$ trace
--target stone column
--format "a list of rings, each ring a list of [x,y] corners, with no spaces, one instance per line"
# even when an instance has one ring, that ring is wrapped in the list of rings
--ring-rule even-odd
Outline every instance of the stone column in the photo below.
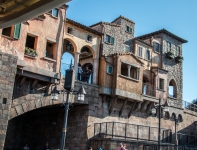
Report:
[[[76,81],[78,77],[78,67],[79,57],[80,53],[79,52],[75,52],[74,55],[74,65],[75,77]]]
[[[0,76],[0,114],[0,149],[2,150],[4,149],[4,145],[6,134],[8,123],[10,111],[10,107],[12,102],[12,97],[14,85],[16,72],[17,72],[17,57],[10,54],[5,54],[7,53],[0,52],[0,64],[1,69]]]
[[[137,80],[139,80],[139,68],[137,68],[136,77]]]
[[[130,76],[130,72],[131,66],[129,65],[127,65],[128,73],[128,77],[132,77]]]
[[[99,58],[95,58],[94,60],[93,58],[93,68],[92,72],[93,76],[93,84],[97,84],[98,82],[98,74],[99,62]]]

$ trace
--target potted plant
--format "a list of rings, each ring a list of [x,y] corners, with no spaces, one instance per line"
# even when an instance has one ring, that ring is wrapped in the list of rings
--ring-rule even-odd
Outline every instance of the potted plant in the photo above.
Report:
[[[26,47],[25,48],[25,54],[30,56],[35,57],[38,55],[36,51],[33,49]]]
[[[174,58],[174,54],[170,51],[169,50],[166,54],[166,57],[170,59],[173,59]]]
[[[184,60],[182,56],[178,56],[174,59],[178,62],[182,62]]]

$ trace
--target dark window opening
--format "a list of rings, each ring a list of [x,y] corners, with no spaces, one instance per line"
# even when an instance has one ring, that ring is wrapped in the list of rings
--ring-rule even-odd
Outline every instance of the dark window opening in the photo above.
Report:
[[[68,27],[67,29],[67,33],[70,34],[72,34],[73,30],[71,27]]]
[[[92,41],[92,36],[90,35],[87,36],[87,41],[93,42]]]
[[[128,71],[127,64],[122,63],[121,66],[121,75],[128,76]]]
[[[149,60],[150,60],[150,51],[148,50],[146,50],[146,59]]]
[[[128,26],[126,26],[126,30],[127,32],[132,33],[132,28]]]
[[[7,98],[3,98],[3,104],[6,104],[7,102]]]
[[[105,43],[106,42],[112,44],[114,44],[114,38],[108,35],[106,35]]]
[[[52,43],[51,43],[47,41],[45,55],[45,57],[52,58],[53,60],[53,55],[54,45],[56,44]]]
[[[168,91],[168,95],[169,97],[176,98],[177,97],[176,90],[176,85],[174,81],[172,79],[169,84],[169,85],[168,89],[169,87]]]
[[[35,39],[36,38],[28,35],[27,34],[26,43],[26,47],[33,49],[34,49]]]
[[[131,66],[130,71],[130,77],[134,79],[138,80],[138,68],[137,68],[133,66]]]
[[[2,31],[2,35],[3,35],[11,37],[11,35],[12,27],[7,27],[9,28],[4,28]]]
[[[159,79],[159,89],[164,90],[164,79],[160,78]]]

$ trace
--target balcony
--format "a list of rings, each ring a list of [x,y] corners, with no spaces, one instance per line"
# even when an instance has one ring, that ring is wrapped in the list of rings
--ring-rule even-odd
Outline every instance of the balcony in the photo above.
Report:
[[[143,82],[142,93],[143,95],[147,95],[152,97],[156,97],[156,87],[152,85],[144,83]]]

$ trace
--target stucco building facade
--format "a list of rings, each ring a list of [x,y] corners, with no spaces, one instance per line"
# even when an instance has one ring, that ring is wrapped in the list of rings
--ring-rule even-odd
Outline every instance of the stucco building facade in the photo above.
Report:
[[[182,44],[186,43],[187,41],[164,29],[137,37],[134,36],[135,30],[135,23],[131,20],[122,16],[117,18],[111,22],[99,22],[89,27],[65,17],[67,6],[63,5],[37,17],[12,27],[1,30],[0,42],[1,58],[1,102],[2,118],[1,125],[2,129],[0,141],[2,150],[5,142],[5,149],[20,149],[27,142],[31,149],[41,149],[47,141],[52,149],[59,149],[61,144],[61,134],[63,122],[63,109],[62,105],[65,101],[65,93],[60,93],[57,101],[51,99],[51,95],[55,86],[60,90],[63,90],[64,79],[60,75],[61,61],[63,53],[68,53],[75,59],[71,67],[74,71],[74,90],[78,90],[82,84],[86,91],[85,101],[81,102],[77,101],[76,96],[71,94],[69,100],[73,106],[69,109],[66,148],[70,150],[84,150],[91,146],[95,149],[102,147],[105,150],[113,150],[117,148],[119,143],[126,143],[128,149],[142,149],[143,145],[157,142],[158,134],[158,118],[151,114],[151,110],[161,99],[163,104],[170,109],[166,112],[162,111],[163,116],[161,120],[162,140],[163,143],[174,144],[175,130],[175,117],[180,123],[176,126],[179,133],[184,133],[187,137],[180,134],[179,139],[180,144],[186,144],[190,142],[190,137],[195,137],[195,121],[197,121],[197,112],[182,107],[182,90],[183,86],[182,77]],[[82,76],[88,66],[89,71],[88,80]],[[13,92],[5,94],[8,89]],[[18,141],[12,140],[18,137]]]

